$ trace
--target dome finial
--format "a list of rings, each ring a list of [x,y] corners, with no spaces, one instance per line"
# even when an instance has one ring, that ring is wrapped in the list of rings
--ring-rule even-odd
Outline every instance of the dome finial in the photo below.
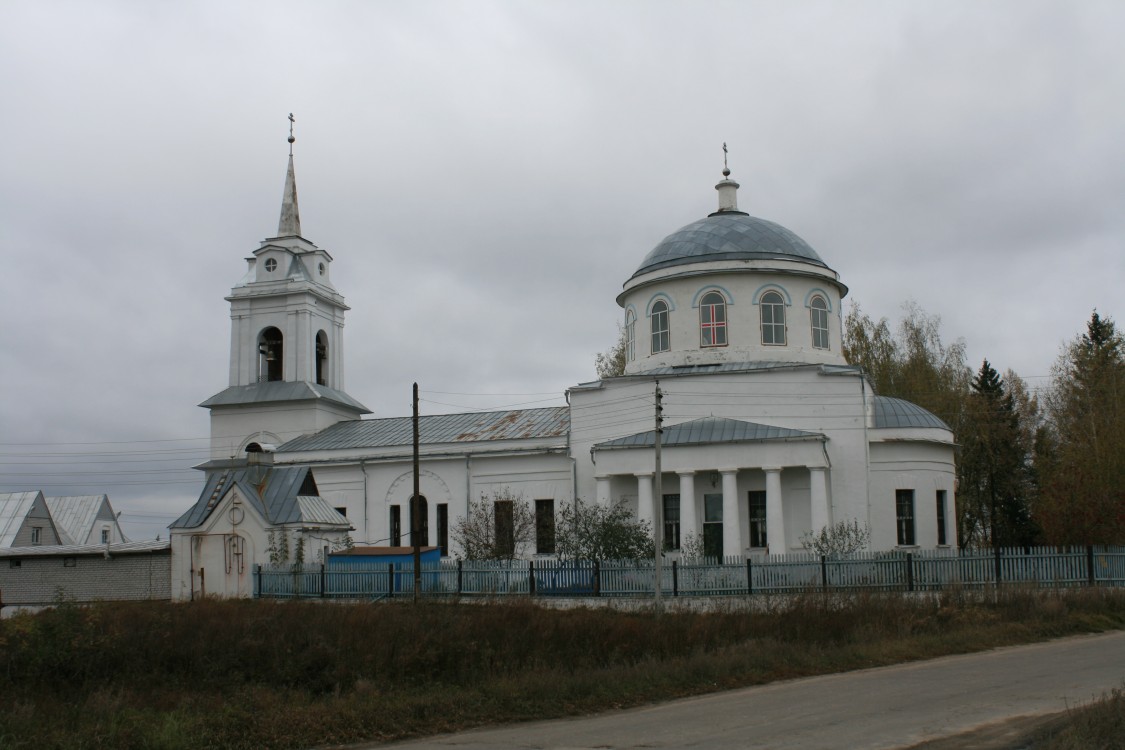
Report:
[[[727,160],[728,152],[727,144],[724,142],[722,147],[723,151],[724,167],[722,172],[723,178],[715,187],[719,195],[718,214],[731,212],[742,213],[738,209],[736,196],[739,185],[736,181],[730,179],[730,171]]]

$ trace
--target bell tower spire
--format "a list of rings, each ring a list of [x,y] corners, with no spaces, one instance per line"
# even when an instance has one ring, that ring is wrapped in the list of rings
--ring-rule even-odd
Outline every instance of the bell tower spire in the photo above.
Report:
[[[301,230],[295,176],[293,154],[293,145],[295,138],[293,131],[295,122],[295,116],[291,112],[288,117],[291,126],[288,139],[289,147],[289,157],[280,217],[277,237],[301,236]]]

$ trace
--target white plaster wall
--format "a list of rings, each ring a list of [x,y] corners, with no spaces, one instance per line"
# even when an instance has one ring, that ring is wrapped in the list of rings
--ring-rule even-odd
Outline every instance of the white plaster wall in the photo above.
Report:
[[[937,545],[936,491],[941,489],[946,491],[946,533],[948,546],[957,546],[956,515],[954,509],[955,468],[952,447],[940,443],[904,442],[873,442],[871,446],[871,516],[872,546],[876,549],[890,549],[897,545],[896,514],[896,489],[913,489],[915,499],[915,531],[916,547],[931,548]]]
[[[211,458],[217,460],[241,457],[247,444],[252,441],[279,444],[303,435],[315,433],[338,422],[357,418],[354,412],[322,400],[309,400],[296,402],[272,402],[231,407],[216,407],[211,409]]]

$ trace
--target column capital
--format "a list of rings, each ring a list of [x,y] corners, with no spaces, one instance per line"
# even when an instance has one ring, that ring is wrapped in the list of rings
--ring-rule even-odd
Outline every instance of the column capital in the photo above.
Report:
[[[762,471],[768,474],[775,473],[779,473],[782,471],[782,467],[762,467]]]
[[[681,477],[686,477],[693,476],[698,472],[695,470],[678,470],[674,473]]]
[[[632,475],[639,479],[642,478],[650,478],[654,476],[654,472],[642,472],[638,473],[635,473]]]
[[[721,468],[717,470],[722,476],[735,475],[741,470],[737,468]]]

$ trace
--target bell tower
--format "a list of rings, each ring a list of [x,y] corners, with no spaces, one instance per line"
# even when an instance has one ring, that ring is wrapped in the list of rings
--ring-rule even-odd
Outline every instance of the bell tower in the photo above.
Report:
[[[349,308],[331,282],[332,255],[302,236],[294,167],[294,117],[290,113],[289,156],[277,235],[263,240],[247,260],[247,272],[226,297],[231,310],[229,387],[199,405],[211,409],[211,459],[219,460],[240,456],[251,442],[278,444],[322,429],[340,420],[355,419],[371,412],[344,391],[343,352],[344,314]]]

